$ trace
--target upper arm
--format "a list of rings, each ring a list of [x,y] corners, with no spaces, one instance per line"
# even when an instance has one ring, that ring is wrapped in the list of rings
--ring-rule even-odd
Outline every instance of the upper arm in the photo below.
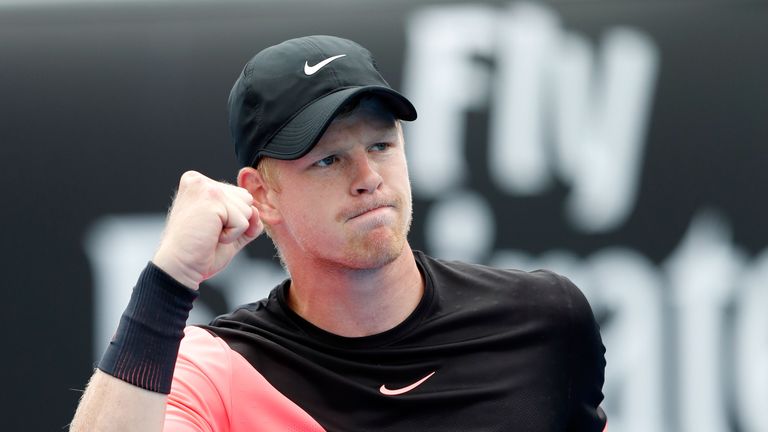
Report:
[[[166,401],[166,395],[141,388],[128,383],[96,369],[81,400],[69,429],[72,432],[91,431],[95,430],[104,431],[160,431],[162,426],[164,412]]]
[[[580,431],[603,431],[607,423],[606,416],[600,405],[604,397],[602,391],[605,374],[605,350],[600,333],[599,327],[589,304],[581,291],[567,278],[560,277],[564,289],[569,302],[570,318],[569,326],[570,378],[571,385],[569,391],[570,407],[569,430]]]

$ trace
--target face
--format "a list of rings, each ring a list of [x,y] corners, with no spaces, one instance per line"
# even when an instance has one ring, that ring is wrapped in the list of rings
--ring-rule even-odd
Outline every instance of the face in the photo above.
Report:
[[[348,115],[333,121],[313,150],[302,158],[291,161],[274,161],[279,187],[269,192],[278,218],[272,225],[273,236],[289,266],[296,256],[298,260],[312,259],[340,267],[358,269],[378,268],[394,260],[403,250],[410,225],[412,208],[410,187],[405,156],[402,129],[392,115],[377,100],[363,100],[358,108]]]

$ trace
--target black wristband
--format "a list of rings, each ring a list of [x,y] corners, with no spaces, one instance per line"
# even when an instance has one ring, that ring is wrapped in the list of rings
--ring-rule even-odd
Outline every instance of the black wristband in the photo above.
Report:
[[[170,393],[172,379],[179,347],[188,315],[199,292],[188,288],[150,262],[141,274],[136,286],[133,290],[130,301],[120,320],[118,328],[97,368],[108,374],[134,385],[152,391],[166,394]]]

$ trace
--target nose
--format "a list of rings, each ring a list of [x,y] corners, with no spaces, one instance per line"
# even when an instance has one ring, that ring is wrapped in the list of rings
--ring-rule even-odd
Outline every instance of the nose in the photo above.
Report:
[[[376,164],[371,162],[367,153],[355,158],[352,165],[354,170],[353,180],[350,186],[352,195],[360,195],[374,192],[381,186],[383,179],[379,173]]]

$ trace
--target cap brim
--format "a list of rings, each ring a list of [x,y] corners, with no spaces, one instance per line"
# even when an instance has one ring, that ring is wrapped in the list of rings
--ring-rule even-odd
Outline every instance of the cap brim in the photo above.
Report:
[[[307,106],[301,111],[273,136],[256,157],[254,163],[263,156],[286,160],[298,159],[310,151],[320,138],[336,115],[347,102],[358,95],[370,93],[380,96],[396,117],[403,120],[412,121],[416,119],[416,111],[412,104],[403,96],[390,88],[379,86],[363,86],[343,89],[322,97]]]

